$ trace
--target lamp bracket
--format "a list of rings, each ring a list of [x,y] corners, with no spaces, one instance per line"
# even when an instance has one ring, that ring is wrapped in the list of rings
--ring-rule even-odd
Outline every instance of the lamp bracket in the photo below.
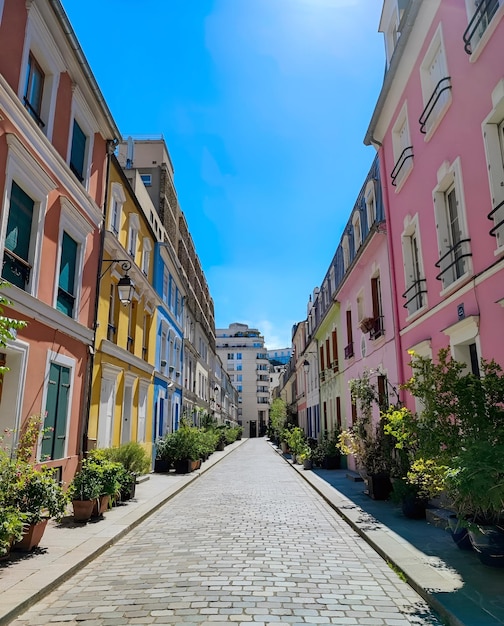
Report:
[[[104,270],[100,276],[100,281],[106,273],[110,270],[115,263],[120,263],[123,270],[127,273],[131,269],[132,265],[131,261],[128,259],[109,259],[101,261],[103,263],[109,263],[108,267]]]

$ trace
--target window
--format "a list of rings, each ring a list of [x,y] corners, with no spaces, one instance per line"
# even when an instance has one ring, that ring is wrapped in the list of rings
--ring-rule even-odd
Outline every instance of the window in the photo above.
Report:
[[[109,227],[117,236],[120,230],[121,222],[122,208],[126,200],[126,198],[123,187],[118,183],[112,183],[111,188],[110,217]]]
[[[396,187],[396,193],[400,190],[413,166],[413,149],[411,143],[407,112],[407,107],[405,103],[392,130],[392,137],[394,160],[395,164],[391,173],[392,185]]]
[[[74,317],[74,307],[76,296],[76,274],[78,247],[77,242],[64,232],[62,241],[58,287],[57,304],[55,308],[70,317]]]
[[[152,185],[152,179],[151,174],[141,174],[140,177],[145,186],[147,187]]]
[[[108,319],[107,336],[107,340],[114,341],[115,336],[117,328],[116,325],[116,291],[117,287],[113,282],[110,286],[109,300]]]
[[[242,360],[242,353],[236,353],[236,359],[238,360]]]
[[[406,291],[401,295],[405,300],[404,306],[407,310],[409,315],[413,314],[424,307],[426,304],[426,283],[422,266],[421,251],[418,230],[417,218],[415,217],[405,230],[402,236],[403,261],[404,267]]]
[[[236,381],[238,382],[242,382],[243,380],[243,376],[242,374],[238,374],[236,377]]]
[[[483,124],[483,131],[492,204],[488,212],[488,217],[493,223],[489,231],[490,235],[496,238],[497,249],[501,250],[504,246],[504,79],[501,79],[492,92],[492,100],[495,104],[492,111]]]
[[[443,331],[450,339],[450,344],[452,357],[458,362],[465,363],[466,367],[466,373],[470,372],[479,377],[480,375],[480,361],[479,354],[481,354],[480,347],[479,326],[480,320],[478,316],[467,316]]]
[[[84,132],[75,119],[74,120],[73,125],[70,160],[70,168],[80,182],[84,182],[84,170],[87,139]]]
[[[26,79],[26,84],[23,99],[25,106],[40,128],[44,128],[45,124],[41,119],[42,99],[45,75],[42,69],[31,52],[28,58],[28,65]]]
[[[376,203],[375,188],[374,181],[370,180],[367,184],[365,190],[365,198],[366,210],[368,229],[373,225],[377,217],[376,212]]]
[[[51,140],[52,137],[58,87],[61,73],[66,72],[66,65],[63,57],[55,42],[49,29],[42,16],[42,12],[35,7],[30,8],[25,30],[24,45],[17,93],[20,100],[25,106],[28,112],[42,132]],[[0,0],[0,6],[4,3]]]
[[[145,276],[148,276],[149,272],[150,264],[150,259],[152,248],[152,244],[149,238],[143,238],[142,265],[142,271]]]
[[[422,89],[424,109],[419,120],[421,132],[429,138],[432,133],[439,124],[451,101],[451,81],[447,71],[447,65],[443,42],[442,29],[440,24],[426,54],[420,68],[420,72]]]
[[[466,0],[469,23],[463,35],[464,47],[465,52],[471,56],[471,60],[475,61],[477,57],[494,31],[503,14],[501,10],[504,5],[504,0]]]
[[[345,359],[353,358],[354,354],[353,339],[352,314],[351,309],[348,309],[346,312],[347,339],[347,345],[344,351]]]
[[[130,213],[129,216],[128,238],[127,247],[127,251],[134,261],[137,252],[138,234],[140,228],[138,215],[134,213]]]
[[[348,236],[346,233],[342,240],[343,260],[344,266],[344,270],[345,272],[348,268],[350,264],[350,256],[349,243]]]
[[[462,184],[459,158],[450,166],[445,162],[438,172],[439,185],[433,192],[438,241],[439,259],[435,265],[440,270],[436,278],[442,281],[443,290],[469,272],[470,241],[467,235],[467,228],[465,224],[465,213],[462,192]]]
[[[227,359],[230,360],[234,360],[234,353],[228,353],[227,355]]]
[[[168,270],[166,266],[164,266],[163,273],[162,297],[162,298],[165,303],[168,303],[168,299],[169,279],[169,274]]]
[[[86,187],[88,182],[91,168],[94,136],[98,129],[96,123],[80,89],[76,87],[74,91],[72,103],[72,114],[70,130],[70,138],[68,150],[68,163],[71,170],[78,180]]]
[[[25,290],[28,284],[32,267],[29,261],[30,257],[30,247],[34,208],[34,202],[17,183],[12,182],[9,211],[7,223],[2,277],[14,285]]]
[[[354,238],[354,247],[356,252],[362,244],[362,235],[361,226],[360,213],[359,211],[355,211],[352,217],[353,232]]]
[[[376,339],[380,337],[384,334],[383,315],[381,288],[381,281],[379,275],[371,279],[371,288],[373,312],[373,328],[371,329],[370,336],[371,339]]]

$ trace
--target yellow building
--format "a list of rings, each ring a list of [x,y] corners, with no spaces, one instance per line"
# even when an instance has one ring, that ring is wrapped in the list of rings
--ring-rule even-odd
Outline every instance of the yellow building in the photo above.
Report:
[[[153,378],[156,344],[156,310],[160,300],[153,287],[153,254],[155,243],[163,238],[163,227],[141,180],[133,181],[136,195],[114,155],[111,160],[105,219],[101,276],[99,283],[99,292],[93,373],[92,377],[88,431],[88,447],[110,447],[133,441],[141,442],[151,455],[153,439]]]

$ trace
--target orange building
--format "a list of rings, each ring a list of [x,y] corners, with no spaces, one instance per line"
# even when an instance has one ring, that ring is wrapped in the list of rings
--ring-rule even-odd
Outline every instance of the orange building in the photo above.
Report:
[[[60,478],[67,483],[73,476],[86,435],[90,358],[94,339],[96,284],[100,268],[102,223],[109,155],[119,138],[119,133],[70,25],[59,0],[40,0],[34,3],[5,0],[0,3],[0,254],[3,259],[1,277],[12,285],[4,292],[13,301],[13,309],[4,313],[28,322],[1,355],[10,370],[5,374],[0,405],[0,428],[19,431],[30,415],[42,414],[47,429],[38,446],[38,458],[60,469]]]

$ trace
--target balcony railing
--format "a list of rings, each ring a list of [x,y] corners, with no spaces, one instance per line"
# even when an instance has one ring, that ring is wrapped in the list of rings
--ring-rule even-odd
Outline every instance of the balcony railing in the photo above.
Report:
[[[373,325],[370,331],[370,339],[374,340],[384,335],[385,331],[384,330],[384,317],[380,315],[373,319]]]
[[[410,159],[413,159],[413,146],[407,146],[401,153],[390,175],[392,180],[392,185],[396,186],[399,184],[406,173],[405,165],[407,164]]]
[[[452,89],[451,81],[451,77],[445,77],[438,82],[421,115],[419,119],[420,131],[422,134],[426,134],[431,129],[427,127],[429,120],[435,121],[438,113],[445,104],[448,97],[448,91]]]
[[[4,253],[2,277],[16,286],[24,290],[29,281],[32,267],[27,261],[23,259],[7,248],[5,248]]]
[[[424,303],[424,296],[427,292],[426,288],[425,290],[426,279],[421,278],[414,281],[406,291],[402,295],[403,298],[407,298],[406,302],[403,305],[404,308],[407,308],[410,313],[420,309]],[[414,303],[414,308],[409,306]]]
[[[36,122],[39,127],[39,128],[43,129],[45,126],[45,124],[34,107],[32,106],[30,102],[26,96],[25,97],[24,95],[23,100],[25,106],[28,110],[31,116]]]
[[[349,359],[353,357],[354,355],[354,349],[353,342],[350,342],[344,349],[344,355],[345,359]]]
[[[473,40],[475,38],[474,44],[477,44],[499,7],[499,0],[481,0],[477,6],[476,10],[467,27],[463,35],[464,47],[464,51],[469,55],[471,55],[473,51]]]
[[[435,267],[442,269],[436,277],[437,280],[442,280],[444,284],[450,284],[462,276],[466,272],[464,258],[472,256],[469,246],[470,238],[462,239],[455,244],[435,263]],[[452,275],[447,277],[446,274],[451,271]]]
[[[496,214],[502,209],[502,218],[496,223],[494,225],[489,232],[490,236],[497,237],[497,232],[504,224],[504,200],[494,207],[487,217],[495,222],[496,219],[498,219]]]

